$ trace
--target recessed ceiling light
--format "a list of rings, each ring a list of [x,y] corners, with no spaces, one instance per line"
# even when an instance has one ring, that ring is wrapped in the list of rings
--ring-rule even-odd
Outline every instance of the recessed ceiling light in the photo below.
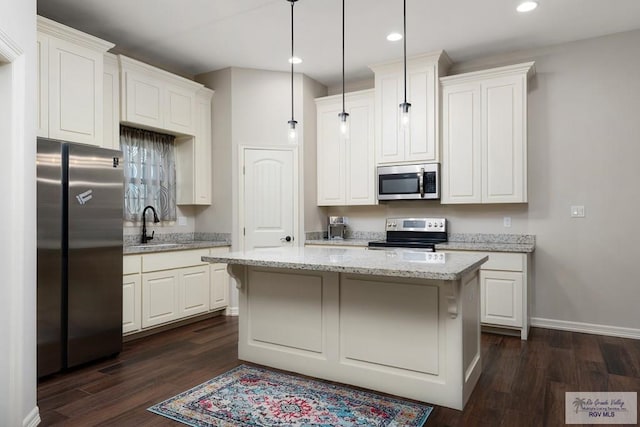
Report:
[[[298,64],[302,63],[302,59],[294,56],[294,57],[289,58],[288,62],[294,64]]]
[[[517,7],[517,11],[522,13],[527,12],[529,12],[537,8],[539,2],[531,0],[527,0],[520,3]]]
[[[402,34],[394,32],[395,33],[391,33],[387,36],[387,40],[392,42],[401,40],[403,38],[402,35]]]

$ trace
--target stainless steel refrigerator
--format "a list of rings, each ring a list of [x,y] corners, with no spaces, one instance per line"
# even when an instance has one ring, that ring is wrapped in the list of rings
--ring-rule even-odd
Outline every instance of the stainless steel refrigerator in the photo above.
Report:
[[[122,304],[123,172],[120,164],[121,152],[90,146],[38,138],[37,145],[37,345],[38,378],[103,357],[119,353],[122,347]]]

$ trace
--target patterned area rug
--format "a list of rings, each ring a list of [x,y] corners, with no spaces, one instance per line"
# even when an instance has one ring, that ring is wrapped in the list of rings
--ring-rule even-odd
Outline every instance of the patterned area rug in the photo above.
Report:
[[[153,406],[147,410],[191,426],[217,426],[221,427],[242,426],[314,426],[318,427],[351,426],[419,427],[423,425],[433,408],[429,406],[381,396],[376,394],[294,376],[250,366],[241,365],[209,381]]]

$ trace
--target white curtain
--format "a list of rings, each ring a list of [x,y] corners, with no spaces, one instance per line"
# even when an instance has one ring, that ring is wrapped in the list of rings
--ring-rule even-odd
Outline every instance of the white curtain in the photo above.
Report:
[[[176,182],[174,136],[162,134],[145,130],[120,126],[120,147],[123,153],[125,186],[124,197],[124,219],[128,221],[142,221],[141,214],[145,206],[150,205],[154,207],[161,221],[176,221]]]

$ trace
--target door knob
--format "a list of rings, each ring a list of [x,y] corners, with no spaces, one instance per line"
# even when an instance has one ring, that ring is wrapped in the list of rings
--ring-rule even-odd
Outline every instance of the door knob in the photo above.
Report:
[[[294,240],[292,236],[284,236],[286,237],[279,239],[282,241],[290,242]]]

